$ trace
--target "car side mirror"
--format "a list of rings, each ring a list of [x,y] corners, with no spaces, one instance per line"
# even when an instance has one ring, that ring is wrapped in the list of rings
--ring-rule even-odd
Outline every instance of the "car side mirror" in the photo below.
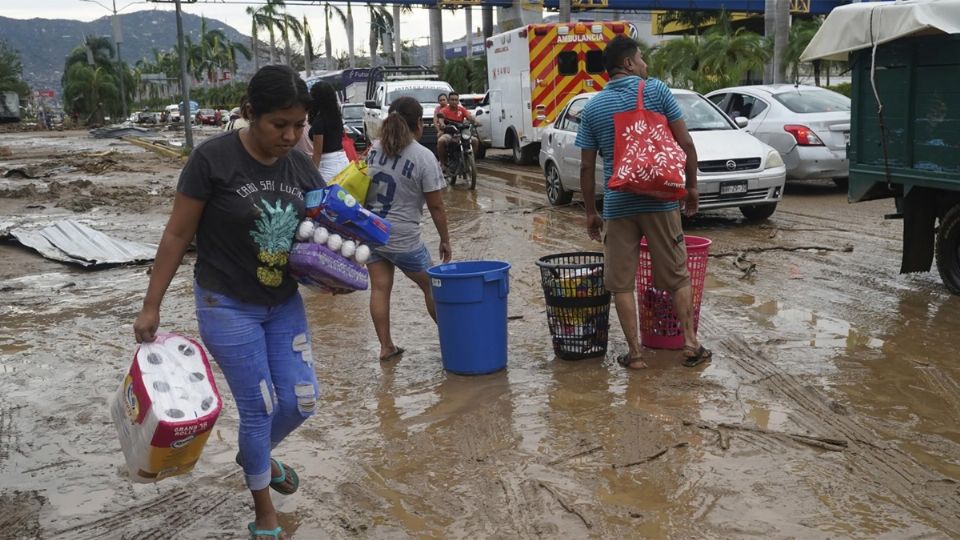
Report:
[[[748,118],[747,118],[743,116],[737,116],[734,121],[736,125],[740,128],[745,128],[748,126],[749,122]]]
[[[376,101],[372,100],[366,100],[364,104],[366,108],[378,108],[378,104]]]

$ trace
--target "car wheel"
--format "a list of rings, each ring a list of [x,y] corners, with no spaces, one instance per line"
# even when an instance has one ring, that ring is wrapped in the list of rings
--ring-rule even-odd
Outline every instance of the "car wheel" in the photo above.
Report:
[[[775,211],[778,203],[773,203],[771,204],[741,206],[740,209],[745,218],[752,221],[757,220],[761,220],[769,218]]]
[[[957,205],[947,212],[945,216],[941,219],[936,238],[936,262],[942,280],[947,289],[954,294],[960,295],[960,205]]]
[[[842,189],[846,190],[848,187],[848,178],[834,178],[832,179],[836,186]]]
[[[547,164],[545,171],[546,189],[546,193],[549,203],[554,206],[567,205],[572,199],[572,192],[566,191],[563,187],[557,167],[552,162]]]
[[[537,145],[532,144],[525,147],[521,147],[519,137],[513,132],[511,132],[513,159],[514,163],[518,165],[530,165],[533,163],[538,151]]]

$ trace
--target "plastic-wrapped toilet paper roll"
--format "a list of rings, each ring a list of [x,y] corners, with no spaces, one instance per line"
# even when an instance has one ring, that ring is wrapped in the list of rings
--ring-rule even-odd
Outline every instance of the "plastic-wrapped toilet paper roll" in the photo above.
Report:
[[[134,482],[154,482],[163,478],[189,472],[195,465],[218,416],[222,405],[205,352],[196,341],[173,334],[159,334],[155,342],[143,344],[136,350],[130,370],[118,390],[111,409],[131,478]]]

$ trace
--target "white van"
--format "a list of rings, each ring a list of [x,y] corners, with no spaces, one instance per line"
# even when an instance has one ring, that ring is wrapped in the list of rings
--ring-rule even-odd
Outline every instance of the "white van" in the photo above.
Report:
[[[169,105],[165,108],[166,116],[169,122],[179,122],[181,119],[181,115],[179,105],[173,104]]]

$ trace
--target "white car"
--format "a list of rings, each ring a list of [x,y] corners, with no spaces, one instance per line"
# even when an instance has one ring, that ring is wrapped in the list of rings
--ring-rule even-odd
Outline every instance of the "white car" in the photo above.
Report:
[[[748,132],[779,151],[786,165],[788,179],[832,178],[839,185],[845,185],[849,172],[849,164],[846,153],[846,146],[849,141],[851,100],[842,94],[813,86],[779,84],[735,87],[709,92],[706,97],[715,103]]]
[[[683,112],[685,121],[697,149],[699,202],[701,210],[737,207],[747,219],[764,219],[772,215],[783,195],[786,169],[779,153],[773,148],[740,129],[711,102],[695,92],[674,89],[672,92]],[[558,116],[556,121],[543,131],[539,160],[545,174],[547,199],[552,205],[568,204],[574,192],[580,192],[580,164],[581,149],[574,145],[583,107],[597,93],[587,93],[573,98]],[[596,192],[598,197],[602,196],[604,184],[603,159],[598,155],[596,177],[597,181]]]
[[[485,157],[486,149],[491,147],[492,143],[492,131],[490,117],[490,95],[488,91],[483,97],[473,111],[474,116],[478,122],[477,133],[480,143],[477,157],[481,158]]]

